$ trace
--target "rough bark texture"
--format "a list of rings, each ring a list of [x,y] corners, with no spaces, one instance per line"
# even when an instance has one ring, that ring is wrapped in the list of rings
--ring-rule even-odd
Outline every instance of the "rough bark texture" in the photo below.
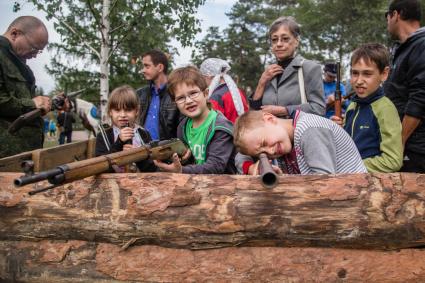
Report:
[[[336,247],[355,248],[388,249],[423,246],[425,242],[425,175],[411,174],[393,174],[330,176],[289,176],[279,178],[279,185],[272,190],[264,189],[256,177],[216,175],[148,174],[107,174],[72,183],[31,197],[27,194],[34,186],[14,188],[11,181],[19,175],[8,173],[0,173],[0,240],[80,240],[127,245],[153,244],[167,247],[193,249],[203,249],[234,246]]]
[[[80,241],[56,242],[49,241],[33,242],[12,242],[2,241],[0,245],[0,282],[25,282],[38,283],[61,282],[259,282],[425,282],[425,250],[409,249],[398,251],[376,251],[322,248],[238,247],[198,251],[164,248],[156,246],[136,246],[124,251],[116,245]]]

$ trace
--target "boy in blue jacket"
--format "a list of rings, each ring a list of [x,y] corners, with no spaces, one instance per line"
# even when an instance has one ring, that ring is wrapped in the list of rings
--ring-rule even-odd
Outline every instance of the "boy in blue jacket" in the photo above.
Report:
[[[381,44],[365,44],[356,49],[353,53],[351,59],[351,84],[356,94],[347,109],[346,114],[344,119],[334,116],[330,118],[338,124],[342,125],[347,132],[353,139],[360,153],[368,172],[396,172],[401,168],[403,159],[403,152],[401,134],[401,125],[396,108],[390,100],[385,96],[381,84],[387,79],[389,72],[389,54],[387,49]]]

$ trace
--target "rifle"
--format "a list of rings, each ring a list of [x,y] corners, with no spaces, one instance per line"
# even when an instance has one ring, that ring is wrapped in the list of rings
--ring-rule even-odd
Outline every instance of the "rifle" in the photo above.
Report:
[[[18,187],[41,181],[46,180],[53,185],[29,192],[30,195],[45,191],[64,184],[87,177],[105,172],[112,169],[117,166],[121,166],[148,159],[152,160],[156,159],[163,160],[167,160],[175,153],[182,157],[188,148],[178,138],[169,140],[151,142],[147,145],[131,149],[97,157],[65,164],[49,170],[28,176],[29,175],[22,176],[14,180],[14,185]]]
[[[262,152],[259,156],[259,174],[261,175],[261,179],[262,183],[265,188],[270,189],[274,188],[277,184],[277,175],[274,171],[272,167],[266,154]]]
[[[345,96],[342,97],[342,100],[346,100],[351,98],[355,93],[355,91],[351,91],[350,93]],[[334,107],[335,103],[334,101],[326,105],[326,110],[329,110]]]
[[[337,62],[336,65],[336,72],[337,76],[336,81],[335,100],[334,105],[335,112],[335,116],[342,118],[342,104],[341,106],[342,101],[340,84],[341,80],[340,67],[340,62]]]
[[[24,126],[35,119],[44,115],[45,114],[43,110],[39,108],[38,108],[31,111],[21,115],[14,121],[11,124],[8,128],[8,133],[13,135],[14,134]],[[52,104],[51,111],[58,110],[62,109],[64,105],[66,97],[68,96],[56,96],[52,99]],[[67,95],[71,97],[79,94],[85,90],[86,89],[83,89],[78,91],[72,92]]]

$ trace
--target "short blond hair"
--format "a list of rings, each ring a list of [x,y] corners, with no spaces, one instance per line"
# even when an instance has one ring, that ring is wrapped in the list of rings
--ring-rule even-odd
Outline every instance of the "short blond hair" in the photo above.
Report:
[[[233,130],[234,144],[238,151],[243,153],[245,150],[246,141],[243,140],[243,136],[246,132],[246,131],[254,129],[260,127],[264,125],[263,115],[263,111],[255,111],[251,110],[244,113],[238,117],[234,125]]]

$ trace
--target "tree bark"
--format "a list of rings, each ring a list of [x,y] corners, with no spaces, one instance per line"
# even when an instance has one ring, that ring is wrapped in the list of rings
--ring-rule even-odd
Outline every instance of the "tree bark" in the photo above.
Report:
[[[108,118],[106,109],[109,96],[109,62],[108,64],[110,53],[110,21],[109,17],[110,9],[110,0],[103,0],[102,10],[101,31],[101,41],[100,64],[100,95],[101,117],[101,123],[108,123]]]
[[[126,245],[152,244],[167,247],[191,249],[205,249],[235,246],[333,247],[379,249],[393,249],[424,246],[425,242],[425,175],[403,173],[387,174],[368,174],[325,176],[280,176],[278,185],[273,189],[264,189],[257,177],[221,175],[193,175],[158,173],[150,174],[106,174],[74,182],[34,196],[28,196],[28,192],[36,187],[31,185],[15,189],[11,182],[19,175],[11,173],[0,173],[0,240],[20,241],[59,240],[81,240]]]
[[[95,283],[118,282],[387,282],[423,282],[425,278],[425,250],[415,249],[407,249],[399,251],[388,251],[318,248],[241,247],[198,251],[164,248],[156,246],[145,246],[131,247],[124,251],[117,245],[79,241],[66,241],[16,242],[0,241],[0,282],[29,282],[33,283],[66,282],[91,282]]]

